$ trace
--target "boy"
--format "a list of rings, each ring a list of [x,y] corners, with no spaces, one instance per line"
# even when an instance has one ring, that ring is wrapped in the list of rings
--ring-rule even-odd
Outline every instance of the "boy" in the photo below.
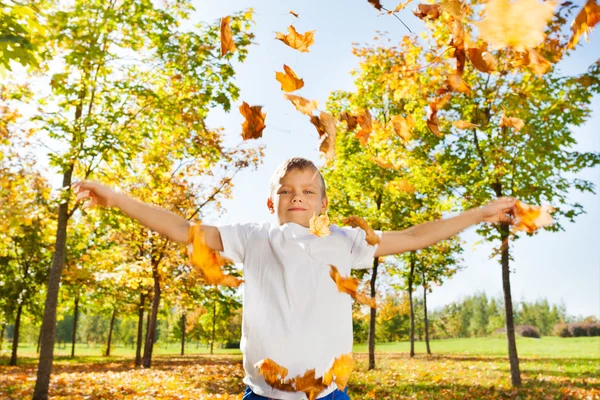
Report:
[[[328,203],[324,179],[313,162],[302,158],[291,158],[278,167],[272,178],[267,206],[271,213],[276,215],[277,223],[259,223],[237,224],[218,227],[203,225],[207,246],[243,265],[244,280],[242,337],[240,346],[244,356],[245,382],[248,386],[243,400],[264,399],[298,400],[307,398],[304,393],[279,390],[269,386],[255,365],[267,358],[288,369],[287,378],[299,376],[314,368],[316,377],[322,376],[335,358],[352,352],[352,301],[349,295],[339,292],[330,275],[330,265],[334,265],[342,276],[349,276],[352,268],[370,268],[373,257],[386,256],[423,248],[450,237],[478,222],[500,222],[513,223],[511,212],[516,200],[512,198],[497,199],[482,207],[469,210],[456,217],[421,224],[402,231],[376,232],[381,239],[380,245],[370,246],[365,241],[365,231],[357,228],[330,226],[331,233],[323,238],[309,233],[309,220],[314,215],[325,214]],[[98,205],[118,208],[147,227],[175,241],[187,243],[190,222],[169,212],[133,199],[94,182],[81,182],[74,185],[78,192],[77,200],[92,198],[88,206]],[[338,390],[334,383],[318,394],[320,399],[348,399],[347,394]]]

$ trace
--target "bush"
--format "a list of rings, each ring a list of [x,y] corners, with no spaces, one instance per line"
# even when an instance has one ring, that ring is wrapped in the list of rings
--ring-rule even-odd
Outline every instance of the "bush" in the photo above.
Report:
[[[573,324],[570,326],[570,330],[571,336],[575,337],[579,337],[588,336],[588,331],[586,328],[586,324]]]
[[[568,324],[560,323],[554,326],[553,333],[554,335],[562,337],[571,337],[600,336],[600,323],[592,322],[582,323]]]
[[[588,331],[588,336],[600,336],[600,323],[592,323],[594,324],[590,324]]]
[[[516,332],[519,333],[522,337],[539,338],[541,337],[539,331],[536,327],[529,325],[521,325],[516,327]]]
[[[562,338],[571,336],[569,328],[569,325],[568,325],[564,323],[559,323],[554,326],[553,331],[553,335],[555,336],[564,337]]]

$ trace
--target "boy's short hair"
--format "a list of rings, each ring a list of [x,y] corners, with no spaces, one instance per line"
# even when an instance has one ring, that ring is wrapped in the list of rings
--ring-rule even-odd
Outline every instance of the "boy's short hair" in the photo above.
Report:
[[[279,183],[280,179],[284,177],[286,173],[290,171],[297,170],[303,171],[309,169],[313,169],[318,176],[321,186],[321,193],[323,197],[326,197],[326,187],[324,178],[319,170],[313,162],[307,159],[300,157],[295,157],[287,160],[278,166],[273,175],[271,179],[270,190],[270,195],[271,197],[276,187]]]

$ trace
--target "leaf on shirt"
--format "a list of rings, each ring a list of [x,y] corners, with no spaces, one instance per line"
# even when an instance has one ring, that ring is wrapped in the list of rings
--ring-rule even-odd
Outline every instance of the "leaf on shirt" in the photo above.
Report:
[[[553,224],[553,219],[550,213],[554,212],[555,208],[551,206],[534,206],[528,205],[518,200],[515,204],[515,210],[514,214],[515,220],[514,229],[520,231],[527,231],[528,233],[532,233],[542,227]]]
[[[303,87],[304,83],[303,79],[300,79],[290,67],[284,64],[283,66],[285,73],[281,72],[276,72],[276,80],[281,83],[281,90],[288,92],[292,92],[297,90]]]
[[[243,140],[254,139],[262,137],[262,131],[266,128],[265,122],[266,114],[261,111],[262,106],[250,106],[244,101],[240,108],[240,112],[246,118],[242,125],[242,136]]]
[[[349,379],[355,364],[355,362],[352,356],[352,353],[342,354],[342,355],[334,360],[331,367],[328,369],[323,378],[323,383],[328,386],[333,382],[335,382],[339,390],[343,391],[345,388]]]
[[[276,39],[280,40],[289,46],[293,48],[302,52],[309,52],[309,48],[314,42],[314,31],[308,31],[303,34],[298,33],[294,27],[291,24],[288,28],[288,33],[287,35],[280,32],[276,32]]]
[[[347,225],[354,227],[358,227],[364,230],[366,234],[366,240],[369,245],[374,245],[380,243],[380,239],[366,221],[360,217],[356,216],[350,216],[352,217],[344,218],[342,222]]]
[[[228,52],[233,52],[236,48],[235,44],[232,38],[232,34],[230,26],[230,15],[221,19],[220,27],[221,47],[221,56],[223,56]]]
[[[339,273],[338,269],[334,266],[330,264],[330,275],[336,284],[339,292],[346,293],[348,294],[358,302],[367,305],[372,308],[376,308],[376,300],[374,297],[370,297],[360,293],[358,293],[358,287],[359,283],[358,279],[350,277],[342,277]]]
[[[188,228],[188,251],[190,264],[197,269],[204,278],[208,284],[221,285],[233,287],[238,287],[243,281],[243,280],[227,274],[224,274],[220,267],[233,262],[223,257],[217,252],[209,248],[206,244],[205,235],[200,222],[196,224],[192,225]]]
[[[274,388],[284,391],[290,392],[295,391],[290,380],[285,379],[288,373],[288,369],[278,364],[274,361],[268,358],[262,360],[255,364],[255,368],[259,369],[259,372],[264,378],[267,384]]]
[[[297,376],[294,380],[294,386],[297,391],[302,392],[306,394],[309,400],[315,400],[319,394],[328,387],[323,382],[323,377],[315,378],[315,369],[311,369],[307,370],[303,376]]]
[[[324,214],[317,216],[315,213],[309,222],[309,233],[316,235],[318,237],[323,237],[327,236],[331,233],[329,228],[330,220],[328,216]]]

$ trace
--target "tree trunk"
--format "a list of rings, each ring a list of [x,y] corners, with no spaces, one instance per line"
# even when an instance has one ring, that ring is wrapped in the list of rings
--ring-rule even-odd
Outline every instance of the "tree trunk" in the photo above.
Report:
[[[136,348],[135,366],[140,368],[141,364],[141,350],[143,334],[143,329],[144,323],[143,325],[144,306],[146,295],[144,294],[140,294],[140,302],[138,312],[138,328]]]
[[[154,291],[150,321],[149,322],[147,335],[142,364],[143,368],[151,368],[152,354],[156,331],[158,311],[159,307],[161,293],[160,282],[160,278],[158,272],[158,266],[156,263],[153,267]]]
[[[5,329],[7,324],[4,322],[3,321],[2,326],[0,333],[0,353],[2,350],[3,346],[3,342]]]
[[[106,349],[105,356],[110,356],[111,342],[114,324],[114,323],[116,316],[117,309],[115,307],[112,314],[110,323],[108,339],[107,347]]]
[[[214,300],[213,305],[213,315],[212,328],[211,339],[210,350],[210,354],[213,354],[214,344],[215,338],[216,318],[216,300]]]
[[[58,214],[58,220],[54,254],[52,264],[49,275],[42,327],[41,349],[39,359],[36,383],[33,398],[35,400],[46,400],[48,396],[50,377],[52,370],[53,356],[53,352],[56,335],[56,315],[59,289],[62,270],[65,260],[65,256],[67,233],[67,224],[69,216],[68,209],[68,202],[60,203]],[[64,173],[62,187],[69,188],[71,184],[73,168],[73,164],[70,164]]]
[[[38,334],[37,346],[36,353],[40,354],[41,337],[41,326]]]
[[[17,353],[19,340],[19,336],[20,322],[22,313],[23,303],[21,302],[18,307],[15,322],[14,333],[13,337],[12,350],[11,358],[9,364],[12,366],[16,366],[17,362]]]
[[[376,308],[370,308],[370,320],[369,327],[368,340],[369,362],[368,369],[371,370],[375,369],[375,351],[376,329]],[[374,257],[373,262],[372,276],[370,281],[370,285],[371,297],[376,297],[376,283],[377,273],[379,262],[378,257]]]
[[[74,308],[74,316],[72,332],[72,344],[71,357],[73,358],[75,354],[76,336],[78,317],[79,298],[79,294],[78,292],[75,299]]]
[[[423,294],[424,316],[424,324],[425,338],[426,344],[427,354],[430,355],[432,354],[430,349],[429,336],[428,326],[427,305],[427,285],[425,282],[425,273],[423,273],[423,287],[424,289]]]
[[[521,385],[521,380],[518,355],[517,352],[514,326],[513,311],[510,283],[509,256],[508,244],[509,238],[509,229],[507,224],[501,224],[500,230],[502,242],[502,251],[501,255],[502,269],[502,277],[505,308],[505,316],[506,332],[507,338],[512,387],[517,387]]]
[[[415,355],[414,346],[415,321],[414,314],[412,295],[413,277],[415,266],[415,254],[414,250],[411,254],[410,270],[408,278],[408,288],[410,311],[410,355],[411,359]]]
[[[186,325],[186,315],[184,311],[181,318],[181,355],[183,356],[185,353],[185,337],[186,329],[185,331]]]

